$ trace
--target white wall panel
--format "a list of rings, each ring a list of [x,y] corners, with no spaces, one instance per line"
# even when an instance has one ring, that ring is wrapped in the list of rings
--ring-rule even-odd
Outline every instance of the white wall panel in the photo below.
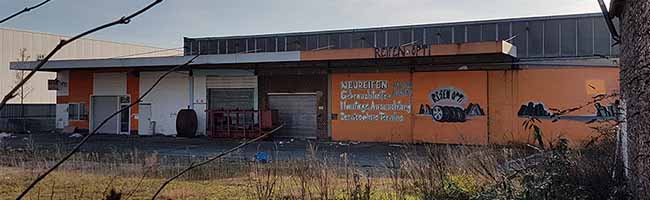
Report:
[[[61,39],[65,39],[68,37],[50,34],[0,28],[0,94],[5,95],[15,83],[15,76],[9,69],[9,63],[18,61],[20,49],[25,48],[31,61],[35,60],[39,54],[45,55],[55,47]],[[101,58],[109,58],[128,55],[162,50],[161,48],[157,48],[140,45],[110,42],[91,39],[80,39],[67,46],[55,55],[52,59],[78,59]],[[39,72],[29,81],[27,85],[32,91],[24,101],[28,103],[55,103],[56,99],[56,91],[47,91],[47,80],[56,78],[56,74],[51,72]],[[138,57],[181,55],[183,51],[175,50],[139,55]],[[9,103],[17,103],[19,99],[14,99]]]
[[[168,76],[160,82],[160,83],[149,95],[144,98],[143,102],[147,103],[151,103],[151,115],[152,121],[155,121],[156,125],[155,129],[157,134],[172,135],[176,135],[176,129],[175,124],[178,111],[188,107],[189,103],[189,80],[186,74],[174,73]],[[140,72],[140,91],[143,92],[153,85],[153,84],[163,72]],[[145,124],[139,123],[140,129],[146,129]],[[198,113],[203,111],[197,110]]]

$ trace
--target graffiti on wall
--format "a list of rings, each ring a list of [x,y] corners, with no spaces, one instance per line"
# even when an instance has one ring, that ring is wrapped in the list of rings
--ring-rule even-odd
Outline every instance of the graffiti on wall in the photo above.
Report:
[[[473,103],[468,103],[468,98],[462,90],[452,87],[438,88],[429,93],[429,99],[432,104],[421,104],[418,114],[421,115],[430,115],[435,122],[464,122],[473,117],[486,115],[485,113],[479,104]]]
[[[616,120],[622,113],[619,100],[615,100],[614,102],[608,105],[603,105],[598,102],[594,103],[595,113],[588,115],[557,115],[552,113],[543,103],[539,102],[529,102],[521,106],[517,114],[519,118],[529,118],[534,117],[539,119],[554,120],[552,121],[565,120],[580,121],[588,123],[599,121]]]
[[[406,45],[405,46],[391,47],[378,47],[374,48],[374,58],[391,58],[405,57],[428,56],[432,56],[431,45]]]
[[[411,106],[410,102],[403,102],[398,98],[411,96],[412,90],[412,82],[399,82],[401,81],[392,82],[388,80],[349,80],[340,82],[340,109],[339,120],[348,121],[392,121],[403,122],[405,118],[411,111]]]

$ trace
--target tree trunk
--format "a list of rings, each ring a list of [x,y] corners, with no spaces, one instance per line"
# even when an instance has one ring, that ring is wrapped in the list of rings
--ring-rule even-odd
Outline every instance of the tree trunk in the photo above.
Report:
[[[627,133],[629,137],[630,173],[630,188],[639,199],[650,199],[650,83],[650,1],[646,0],[627,0],[622,12],[620,28],[621,32],[621,56],[620,54],[621,65],[620,80],[622,96],[626,104],[627,114]]]

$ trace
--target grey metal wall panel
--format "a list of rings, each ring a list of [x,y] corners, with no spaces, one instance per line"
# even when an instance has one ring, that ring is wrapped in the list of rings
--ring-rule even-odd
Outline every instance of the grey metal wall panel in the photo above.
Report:
[[[544,21],[533,21],[528,23],[528,56],[531,57],[542,57],[544,52]]]
[[[594,19],[594,54],[603,55],[610,55],[610,35],[609,30],[604,20],[605,19],[599,18],[601,19]]]
[[[578,34],[577,27],[578,29],[577,19],[568,19],[560,21],[560,28],[561,32],[560,39],[560,56],[565,57],[577,56],[577,47],[578,45],[577,40]]]
[[[371,32],[374,37],[372,41],[373,46],[381,47],[388,46],[398,46],[413,41],[429,44],[443,44],[499,40],[503,40],[518,36],[512,42],[517,46],[519,58],[543,58],[593,56],[593,52],[588,52],[590,48],[603,55],[618,55],[618,46],[610,47],[609,32],[605,27],[600,13],[522,18],[495,20],[416,25],[345,30],[320,31],[314,32],[277,34],[254,36],[242,36],[207,38],[198,38],[204,40],[231,38],[266,37],[272,36],[277,37],[297,37],[303,35],[315,35],[320,38],[324,36],[336,36],[332,39],[327,39],[332,48],[348,48],[347,35],[353,35],[350,48],[366,48],[354,36],[360,33]],[[590,34],[586,32],[589,27],[588,21],[599,21]],[[587,41],[596,41],[596,45]],[[327,46],[320,42],[319,46]]]
[[[520,57],[528,57],[528,23],[526,22],[514,22],[516,23],[512,23],[512,37],[514,37],[513,41],[512,39],[512,44],[517,47],[517,55]]]
[[[578,19],[578,39],[577,37],[578,43],[578,56],[592,56],[594,53],[593,45],[594,43],[594,28],[593,19],[591,18],[580,18],[582,19]]]
[[[559,57],[560,53],[560,20],[550,20],[548,21],[544,21],[543,34],[542,38],[544,42],[544,51],[542,56],[547,57]],[[538,34],[533,34],[536,35]]]

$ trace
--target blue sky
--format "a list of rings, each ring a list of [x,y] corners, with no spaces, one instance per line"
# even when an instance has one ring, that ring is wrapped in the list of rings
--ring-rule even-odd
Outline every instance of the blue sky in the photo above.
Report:
[[[98,39],[141,44],[170,48],[182,47],[182,37],[243,35],[254,34],[339,29],[460,21],[518,17],[600,12],[596,0],[375,0],[240,0],[233,1],[213,0],[166,0],[148,12],[133,20],[131,24],[117,26],[89,36]],[[2,27],[66,35],[73,35],[131,13],[141,8],[154,0],[53,0],[46,5],[0,25]],[[0,5],[0,17],[7,16],[25,7],[39,3],[42,0],[1,0]]]

